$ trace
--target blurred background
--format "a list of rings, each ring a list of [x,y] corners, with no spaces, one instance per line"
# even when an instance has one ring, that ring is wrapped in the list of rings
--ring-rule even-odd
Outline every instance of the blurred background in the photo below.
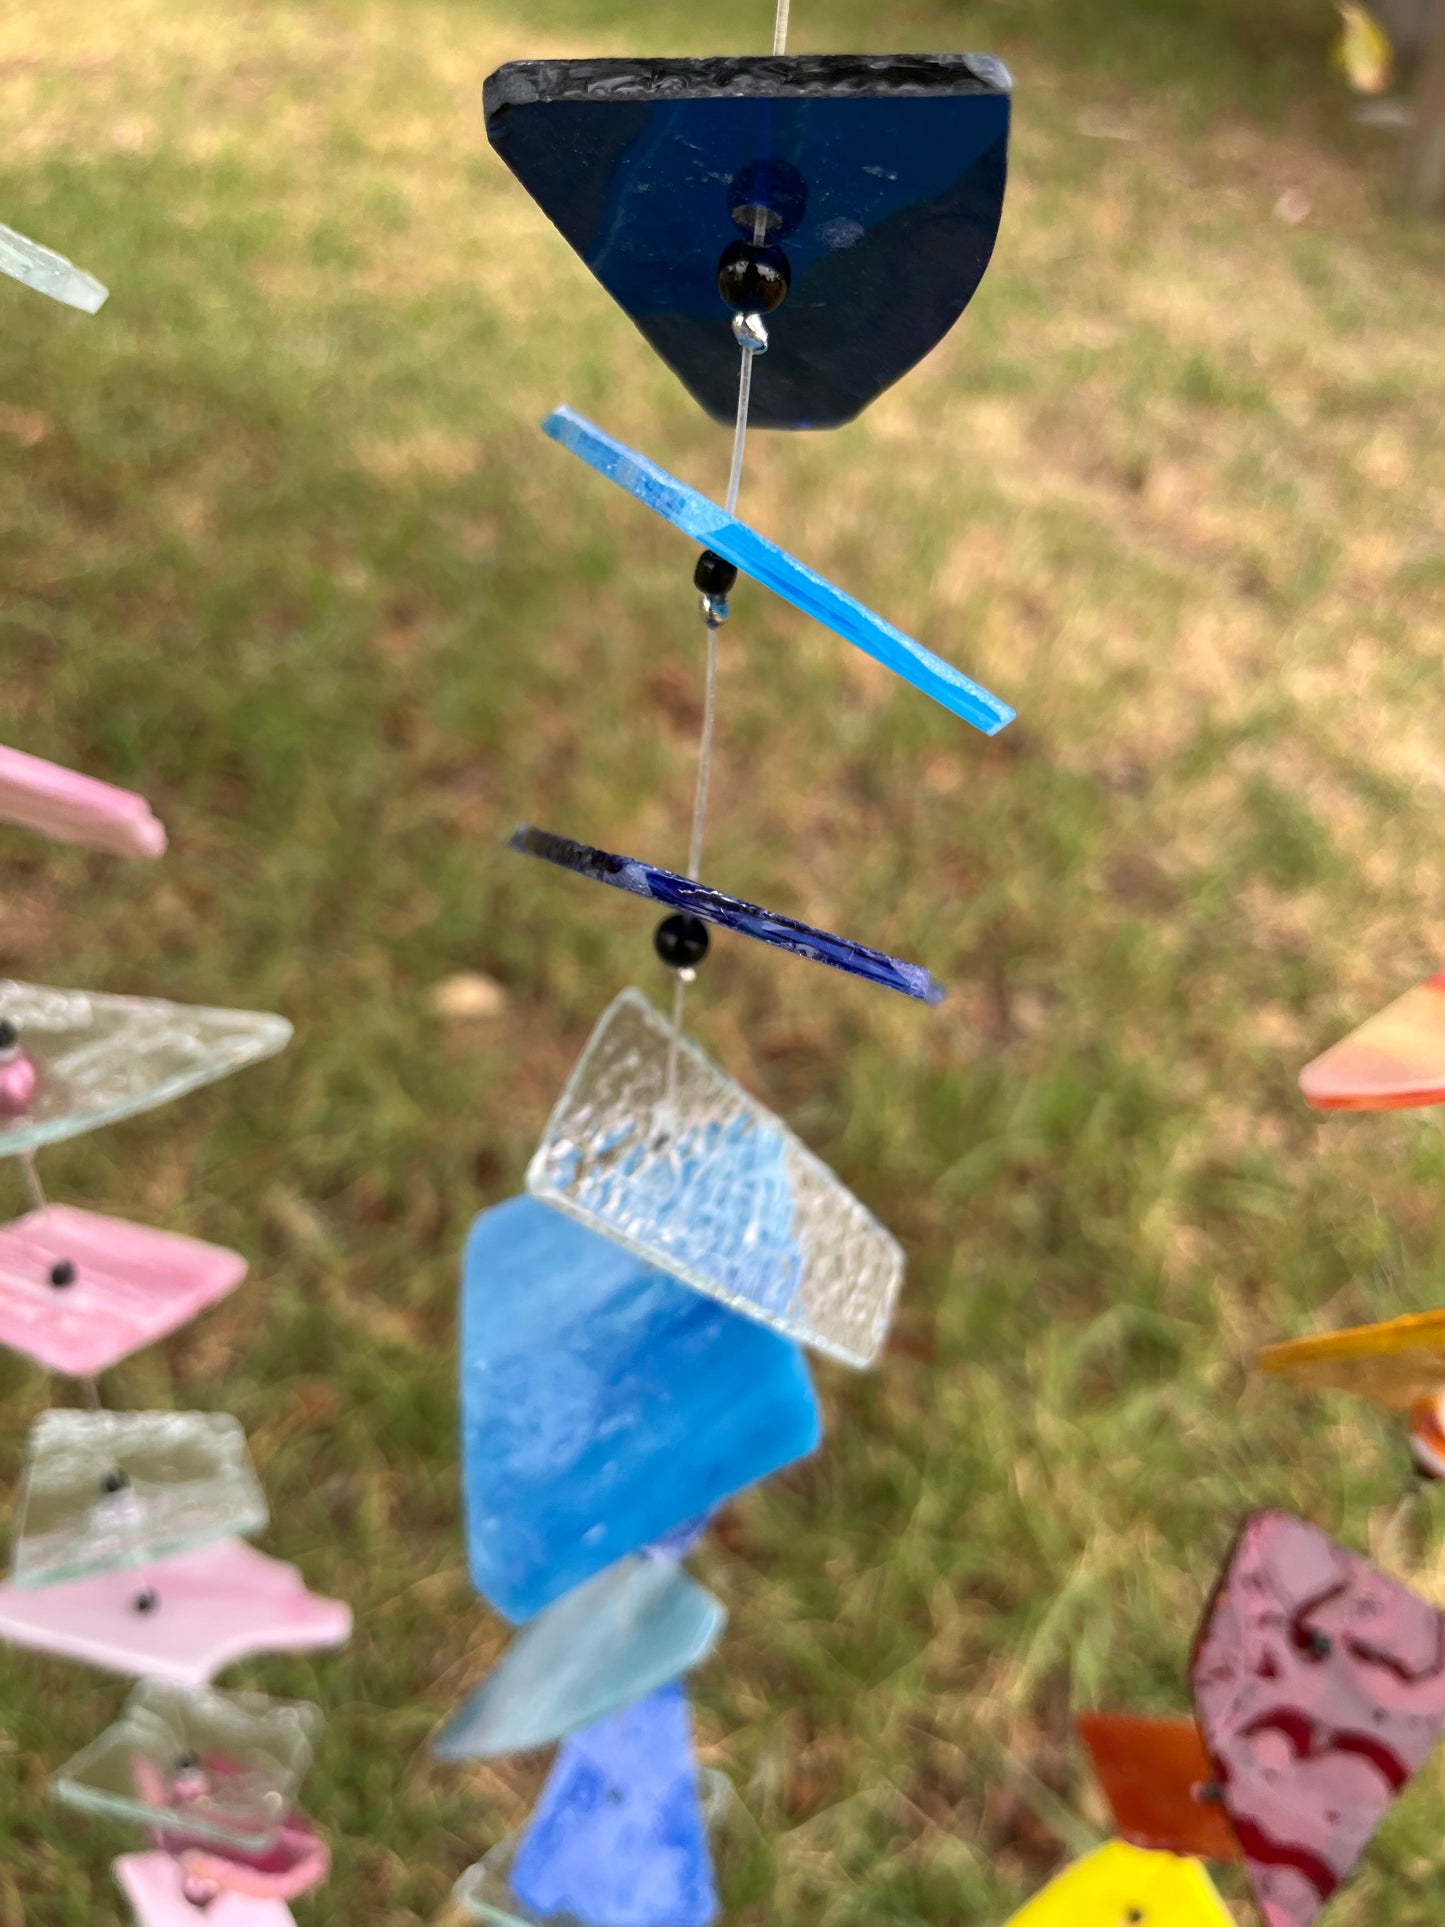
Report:
[[[990,744],[765,593],[740,587],[725,636],[707,876],[715,885],[926,962],[952,989],[936,1013],[722,936],[689,1014],[701,1042],[812,1144],[906,1242],[911,1269],[890,1353],[871,1376],[818,1364],[830,1432],[821,1454],[732,1506],[697,1562],[733,1615],[722,1653],[695,1679],[702,1753],[734,1780],[759,1832],[725,1870],[729,1921],[850,1927],[999,1922],[1105,1819],[1068,1736],[1071,1705],[1182,1711],[1190,1631],[1242,1507],[1281,1502],[1365,1548],[1405,1485],[1404,1445],[1364,1407],[1247,1378],[1259,1342],[1441,1303],[1445,1142],[1434,1114],[1319,1121],[1294,1090],[1306,1058],[1445,960],[1440,660],[1445,634],[1445,224],[1431,219],[1430,6],[1380,7],[1395,49],[1319,0],[794,0],[793,50],[986,49],[1015,72],[1014,171],[994,266],[956,332],[856,425],[834,435],[753,438],[742,513],[1018,706],[1019,722]],[[681,867],[702,693],[689,544],[543,440],[535,423],[565,399],[705,490],[722,490],[729,450],[488,150],[479,108],[484,75],[518,56],[765,50],[769,0],[517,6],[506,0],[15,0],[0,16],[1,217],[100,275],[113,297],[93,321],[0,285],[0,697],[4,741],[146,792],[172,831],[164,864],[130,866],[8,833],[0,844],[0,968],[26,979],[284,1011],[298,1037],[274,1064],[46,1156],[55,1195],[237,1245],[254,1269],[232,1300],[113,1375],[115,1403],[229,1409],[245,1423],[274,1511],[264,1544],[357,1610],[347,1650],[232,1669],[226,1681],[319,1700],[330,1722],[305,1803],[336,1844],[334,1880],[299,1918],[387,1926],[440,1918],[454,1876],[526,1814],[545,1762],[472,1772],[433,1764],[425,1740],[503,1643],[466,1579],[457,1510],[455,1264],[470,1215],[510,1193],[595,1016],[626,982],[663,993],[646,908],[504,853],[520,818]],[[134,1840],[52,1806],[45,1776],[115,1715],[123,1683],[0,1648],[0,1925],[110,1927],[122,1917],[108,1862]],[[1394,1814],[1331,1927],[1439,1915],[1445,1760],[1438,1756]],[[0,1356],[0,1501],[7,1511],[42,1377]],[[1436,1497],[1400,1567],[1445,1601]]]

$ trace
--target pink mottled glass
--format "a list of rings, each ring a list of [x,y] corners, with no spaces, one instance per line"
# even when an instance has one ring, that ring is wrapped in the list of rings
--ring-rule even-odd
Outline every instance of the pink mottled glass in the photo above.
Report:
[[[142,796],[24,753],[0,745],[0,820],[56,838],[127,856],[158,858],[166,849],[166,831]]]
[[[264,1850],[225,1849],[175,1832],[156,1833],[155,1844],[177,1860],[187,1880],[222,1891],[246,1894],[257,1898],[294,1899],[325,1880],[330,1868],[329,1847],[300,1812],[293,1812],[284,1822],[274,1843]]]
[[[351,1631],[351,1611],[344,1603],[309,1593],[297,1569],[238,1541],[225,1541],[147,1565],[143,1571],[113,1571],[36,1590],[0,1585],[0,1640],[129,1675],[199,1687],[233,1662],[256,1653],[305,1651],[342,1645]],[[134,1601],[148,1588],[157,1598],[152,1610],[138,1611]]]
[[[0,1227],[0,1345],[28,1356],[46,1368],[77,1377],[91,1377],[177,1329],[236,1287],[247,1272],[246,1261],[233,1251],[192,1238],[65,1206],[50,1206]],[[74,1266],[74,1281],[59,1286],[51,1281],[57,1266]]]
[[[113,1872],[134,1913],[137,1927],[297,1927],[292,1913],[281,1899],[249,1895],[223,1889],[207,1900],[189,1899],[186,1892],[187,1875],[181,1865],[164,1852],[125,1855],[113,1862]]]
[[[1445,1725],[1445,1620],[1432,1606],[1313,1526],[1282,1512],[1264,1511],[1248,1517],[1228,1558],[1198,1636],[1191,1666],[1196,1712],[1226,1814],[1243,1851],[1251,1886],[1267,1927],[1307,1927],[1350,1873],[1400,1790],[1433,1750]]]

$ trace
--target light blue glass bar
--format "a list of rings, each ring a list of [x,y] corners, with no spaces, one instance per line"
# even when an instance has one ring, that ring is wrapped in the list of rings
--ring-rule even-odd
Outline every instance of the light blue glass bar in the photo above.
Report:
[[[987,735],[999,733],[1016,715],[1011,707],[754,530],[644,456],[625,446],[565,405],[557,409],[542,423],[544,432],[683,531]]]
[[[88,313],[95,313],[107,299],[108,290],[102,283],[58,253],[0,223],[0,272],[61,303]]]

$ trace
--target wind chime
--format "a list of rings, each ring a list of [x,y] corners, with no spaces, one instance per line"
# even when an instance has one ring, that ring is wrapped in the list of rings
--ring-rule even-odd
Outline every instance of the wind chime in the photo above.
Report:
[[[175,1331],[237,1287],[248,1269],[241,1255],[205,1242],[48,1200],[35,1160],[40,1149],[161,1105],[280,1051],[292,1030],[281,1017],[0,981],[0,1156],[18,1160],[32,1208],[0,1229],[0,1344],[75,1384],[81,1407],[45,1410],[32,1429],[11,1539],[10,1581],[0,1586],[0,1640],[132,1677],[138,1681],[117,1721],[53,1777],[55,1795],[71,1807],[131,1823],[149,1835],[150,1851],[120,1856],[113,1870],[142,1927],[288,1927],[288,1901],[326,1878],[330,1853],[295,1802],[321,1723],[316,1708],[213,1687],[215,1673],[249,1654],[332,1648],[350,1636],[350,1609],[308,1592],[298,1571],[245,1543],[267,1525],[267,1506],[236,1419],[205,1412],[122,1412],[106,1409],[101,1374]],[[9,748],[0,748],[0,821],[120,855],[156,860],[166,849],[166,832],[141,797]],[[94,312],[107,296],[101,283],[7,229],[0,232],[0,269],[70,305]]]

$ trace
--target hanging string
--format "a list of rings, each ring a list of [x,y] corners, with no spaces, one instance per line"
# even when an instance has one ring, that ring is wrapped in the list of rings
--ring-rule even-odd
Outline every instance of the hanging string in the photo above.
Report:
[[[48,1207],[48,1201],[36,1168],[33,1152],[28,1151],[20,1154],[23,1175],[32,1208],[37,1211],[45,1211]]]

